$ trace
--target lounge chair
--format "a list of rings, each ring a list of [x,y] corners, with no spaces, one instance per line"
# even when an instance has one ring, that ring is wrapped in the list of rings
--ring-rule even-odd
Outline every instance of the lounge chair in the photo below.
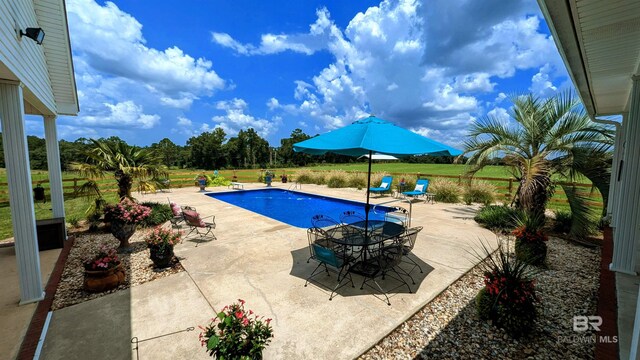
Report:
[[[382,194],[391,190],[391,187],[393,180],[392,176],[385,176],[384,178],[383,176],[381,183],[379,187],[372,187],[368,190],[372,193]]]
[[[195,231],[197,235],[201,238],[205,238],[210,235],[213,241],[216,237],[212,232],[216,227],[215,220],[215,216],[212,215],[204,218],[201,218],[199,214],[195,208],[187,206],[182,206],[182,212],[186,225],[188,225],[190,230],[185,237],[185,238]],[[204,221],[209,218],[211,220]],[[196,247],[199,246],[197,242]]]
[[[421,179],[417,180],[416,185],[413,191],[409,191],[401,193],[406,197],[417,198],[421,196],[425,198],[425,203],[427,199],[427,197],[426,197],[429,184],[429,180],[427,179]]]
[[[177,204],[173,202],[171,202],[169,198],[169,203],[173,216],[170,220],[170,222],[173,228],[179,228],[184,221],[184,218],[181,207]]]

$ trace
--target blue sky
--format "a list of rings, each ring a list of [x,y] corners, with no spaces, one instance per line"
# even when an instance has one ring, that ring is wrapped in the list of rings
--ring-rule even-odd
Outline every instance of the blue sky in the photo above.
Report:
[[[66,0],[81,112],[78,117],[60,117],[58,123],[59,137],[72,141],[80,137],[105,137],[116,135],[133,144],[148,145],[167,137],[182,146],[192,136],[221,126],[230,137],[251,126],[275,147],[297,127],[312,135],[340,127],[371,113],[422,134],[455,146],[461,145],[469,123],[488,115],[506,119],[509,107],[508,94],[528,92],[546,97],[571,85],[559,55],[535,0],[487,1],[460,0],[386,1],[215,1],[211,0],[169,1],[118,0],[111,2],[88,0]],[[42,136],[42,120],[29,116],[27,123],[30,134]]]

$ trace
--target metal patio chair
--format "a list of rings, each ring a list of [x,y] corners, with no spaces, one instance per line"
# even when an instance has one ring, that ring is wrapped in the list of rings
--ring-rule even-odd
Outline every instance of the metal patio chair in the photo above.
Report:
[[[185,238],[194,232],[201,238],[205,238],[209,236],[215,241],[216,238],[212,231],[216,228],[215,219],[214,215],[202,218],[195,208],[188,206],[182,206],[182,213],[184,217],[185,224],[189,227],[189,231],[185,237]],[[199,246],[197,242],[196,247]]]

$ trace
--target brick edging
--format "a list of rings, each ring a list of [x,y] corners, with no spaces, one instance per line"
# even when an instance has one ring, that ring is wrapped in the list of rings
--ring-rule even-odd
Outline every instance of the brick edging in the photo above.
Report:
[[[44,324],[48,313],[51,308],[56,290],[61,279],[65,264],[71,249],[75,241],[75,236],[69,236],[65,242],[64,247],[61,251],[45,288],[45,298],[39,302],[33,315],[17,356],[17,359],[33,359]]]
[[[612,260],[613,250],[612,230],[609,226],[604,229],[604,236],[603,245],[601,249],[600,282],[597,305],[597,314],[602,317],[603,322],[597,336],[608,336],[608,339],[613,339],[614,336],[618,336],[616,288],[615,279],[615,273],[608,268]],[[596,341],[595,359],[619,359],[618,343]]]

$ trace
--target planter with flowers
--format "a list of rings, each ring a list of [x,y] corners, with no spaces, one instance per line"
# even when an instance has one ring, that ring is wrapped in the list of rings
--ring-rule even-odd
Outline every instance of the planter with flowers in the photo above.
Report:
[[[84,290],[91,292],[100,292],[110,290],[125,282],[125,271],[116,253],[116,249],[110,249],[103,246],[99,252],[95,256],[88,258],[83,262],[84,268]]]
[[[533,329],[537,315],[536,305],[539,301],[535,291],[535,281],[533,277],[538,271],[525,262],[513,257],[509,252],[509,243],[500,242],[498,249],[494,254],[488,247],[484,245],[484,253],[481,257],[486,256],[485,260],[480,263],[484,271],[484,281],[485,287],[481,289],[476,298],[476,307],[479,317],[484,320],[491,320],[494,325],[503,329],[510,335],[517,338],[528,333]]]
[[[543,232],[543,228],[545,220],[543,216],[533,216],[525,213],[517,217],[516,221],[517,227],[512,233],[515,237],[515,252],[516,256],[519,260],[524,261],[537,266],[542,265],[546,262],[547,248],[546,242],[548,239],[547,235]]]
[[[206,346],[208,352],[211,357],[215,357],[219,359],[251,359],[253,360],[262,359],[262,351],[269,343],[273,335],[273,330],[270,325],[271,319],[266,319],[257,315],[251,310],[246,311],[244,307],[245,301],[238,299],[239,303],[235,303],[229,306],[225,306],[211,321],[206,327],[200,327],[203,331],[200,335],[200,341],[202,346]]]
[[[175,232],[170,229],[165,229],[159,226],[154,229],[145,239],[150,251],[150,258],[153,262],[156,268],[165,268],[171,266],[174,255],[173,249],[174,245],[180,242],[182,234],[181,232]]]
[[[129,199],[126,198],[117,204],[113,205],[107,205],[104,210],[106,222],[110,222],[111,226],[111,234],[120,241],[119,251],[125,251],[129,249],[129,240],[136,230],[138,224],[148,217],[152,213],[150,208],[139,204]]]

